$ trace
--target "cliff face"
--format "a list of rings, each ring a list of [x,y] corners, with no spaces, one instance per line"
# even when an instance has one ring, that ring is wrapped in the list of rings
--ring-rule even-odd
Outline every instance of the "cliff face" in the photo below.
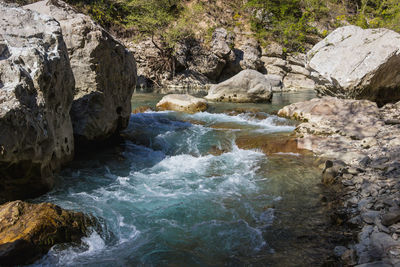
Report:
[[[120,43],[101,27],[92,21],[90,17],[80,13],[62,1],[41,1],[24,7],[24,8],[54,17],[60,24],[66,44],[74,77],[76,81],[74,99],[72,104],[71,115],[76,142],[96,142],[105,140],[119,131],[127,127],[131,111],[131,97],[136,84],[136,65],[133,55]]]
[[[73,97],[75,81],[70,65],[67,50],[58,22],[51,17],[18,8],[10,8],[0,4],[0,13],[5,16],[0,22],[0,197],[0,202],[5,200],[32,197],[47,191],[53,184],[52,173],[73,158],[74,151],[74,141],[71,120],[69,114]]]
[[[0,13],[5,16],[0,22],[0,202],[35,197],[49,190],[53,184],[53,174],[63,165],[73,159],[77,141],[94,142],[101,142],[115,134],[127,126],[131,111],[131,98],[136,82],[136,66],[133,56],[127,49],[87,16],[78,13],[61,1],[44,1],[24,8],[26,9],[0,4]],[[41,13],[36,12],[29,9],[35,9]]]

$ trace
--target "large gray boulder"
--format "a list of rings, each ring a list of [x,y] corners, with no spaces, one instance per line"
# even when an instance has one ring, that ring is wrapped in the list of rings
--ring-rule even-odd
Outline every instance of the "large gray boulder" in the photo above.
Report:
[[[19,8],[10,8],[0,4],[0,13],[2,17],[0,21],[0,203],[6,200],[33,197],[45,192],[53,185],[53,172],[65,163],[72,159],[74,150],[74,141],[71,122],[69,114],[73,98],[74,79],[68,58],[67,50],[61,33],[61,29],[58,22],[51,17]]]
[[[127,126],[131,111],[131,97],[136,85],[136,64],[133,56],[127,49],[87,16],[79,13],[62,1],[54,0],[42,1],[24,7],[53,17],[60,23],[68,51],[72,68],[76,82],[76,87],[71,114],[76,141],[100,141],[106,139]]]
[[[243,70],[238,74],[231,78],[223,82],[216,85],[211,86],[208,94],[205,98],[209,100],[217,101],[234,102],[267,102],[271,100],[272,96],[272,87],[270,81],[262,74],[257,71],[253,70]]]
[[[316,45],[308,54],[308,67],[319,73],[319,76],[314,77],[320,85],[318,89],[319,93],[323,95],[329,95],[347,98],[365,99],[376,101],[379,105],[389,102],[394,102],[400,99],[400,34],[390,30],[384,29],[369,29],[365,30],[355,26],[345,26],[337,29]]]

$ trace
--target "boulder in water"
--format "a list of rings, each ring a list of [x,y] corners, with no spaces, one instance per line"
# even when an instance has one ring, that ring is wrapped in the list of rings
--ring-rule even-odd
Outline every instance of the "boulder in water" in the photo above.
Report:
[[[53,172],[72,158],[74,153],[74,141],[71,120],[69,114],[73,98],[74,79],[68,58],[67,50],[61,33],[61,29],[58,22],[51,17],[22,9],[7,7],[0,4],[0,13],[2,17],[0,21],[0,202],[37,196],[49,190],[53,184]]]
[[[54,0],[35,2],[24,7],[53,17],[60,23],[68,51],[72,68],[76,82],[76,88],[71,112],[74,134],[77,140],[87,142],[105,140],[128,125],[131,112],[131,99],[136,83],[137,76],[136,71],[136,65],[133,55],[120,43],[101,27],[92,21],[90,17],[79,13],[62,1]]]
[[[272,87],[270,81],[262,74],[257,71],[253,70],[243,70],[238,74],[231,78],[223,82],[216,85],[211,86],[208,94],[205,98],[209,100],[217,101],[236,102],[269,102],[272,98]]]
[[[0,206],[0,263],[7,265],[15,265],[31,263],[47,252],[53,245],[61,243],[72,242],[80,242],[81,238],[89,233],[89,228],[97,224],[94,219],[79,212],[66,211],[55,205],[50,203],[32,204],[20,201],[13,201]]]
[[[308,52],[308,67],[316,71],[321,75],[315,78],[321,86],[317,89],[321,95],[329,95],[347,98],[364,99],[375,101],[380,105],[390,102],[395,102],[400,100],[400,34],[387,29],[365,29],[355,26],[348,26],[339,28],[334,31],[323,40],[314,46],[312,50]]]
[[[201,98],[197,98],[187,94],[171,94],[163,97],[157,104],[157,108],[160,110],[171,110],[185,112],[190,113],[194,113],[198,112],[205,111],[208,107],[207,101]]]

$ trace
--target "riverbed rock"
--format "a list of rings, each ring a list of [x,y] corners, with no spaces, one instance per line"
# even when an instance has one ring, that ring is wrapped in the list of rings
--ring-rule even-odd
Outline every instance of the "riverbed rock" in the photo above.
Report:
[[[379,109],[375,103],[367,100],[353,100],[341,99],[333,97],[325,97],[321,98],[316,98],[309,101],[301,102],[290,105],[283,108],[277,113],[281,116],[297,119],[305,121],[310,125],[314,124],[315,125],[313,134],[321,135],[338,134],[356,139],[363,139],[367,137],[372,137],[377,134],[379,126],[383,126],[383,122],[380,118],[380,113]]]
[[[163,97],[157,104],[157,109],[162,110],[171,110],[185,112],[189,113],[193,113],[205,111],[208,107],[207,101],[201,98],[197,98],[193,96],[186,94],[171,94]]]
[[[301,89],[308,90],[313,90],[317,87],[316,86],[314,81],[303,74],[293,73],[289,73],[284,77],[283,82],[283,87],[287,90],[303,90]],[[297,66],[297,67],[301,68],[298,66]]]
[[[73,97],[74,79],[68,58],[67,50],[61,33],[61,29],[57,21],[50,17],[19,8],[6,7],[0,4],[0,13],[2,17],[0,21],[0,203],[9,200],[28,198],[39,195],[49,190],[53,184],[53,172],[72,159],[74,151],[74,141],[71,122],[69,114]]]
[[[391,211],[387,213],[382,216],[382,224],[386,226],[389,226],[394,224],[400,221],[400,211],[398,208],[397,210]]]
[[[15,265],[31,263],[47,252],[53,245],[62,243],[73,242],[80,242],[81,238],[89,233],[91,227],[95,226],[96,222],[92,217],[87,216],[80,212],[75,212],[64,210],[57,206],[49,203],[33,204],[20,201],[13,201],[0,206],[0,265]]]
[[[24,7],[53,17],[60,23],[69,54],[70,60],[76,83],[71,115],[76,141],[90,142],[95,141],[101,141],[110,137],[128,125],[131,111],[131,97],[136,85],[136,65],[133,55],[120,43],[101,27],[92,21],[90,17],[79,13],[62,1],[54,0],[35,2]]]
[[[257,71],[253,70],[243,70],[238,74],[231,78],[223,82],[216,85],[211,86],[208,94],[205,98],[208,100],[218,101],[233,102],[267,102],[271,101],[272,97],[272,87],[268,79],[262,74]]]
[[[347,98],[365,99],[376,101],[379,105],[400,100],[400,34],[387,29],[365,29],[355,26],[347,26],[336,29],[323,40],[314,46],[312,50],[308,52],[308,67],[316,71],[321,75],[321,79],[325,86],[321,86],[317,89],[321,95],[330,95]],[[327,86],[325,81],[330,81]]]

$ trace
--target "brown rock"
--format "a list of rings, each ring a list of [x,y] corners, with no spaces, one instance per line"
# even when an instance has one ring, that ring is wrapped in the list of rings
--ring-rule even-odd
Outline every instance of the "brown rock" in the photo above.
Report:
[[[244,149],[261,149],[266,155],[270,155],[278,153],[298,153],[305,154],[308,152],[305,150],[299,149],[297,144],[297,140],[293,137],[287,135],[281,134],[276,135],[257,135],[259,136],[251,135],[241,135],[236,138],[236,143],[239,148]]]
[[[89,233],[88,228],[96,224],[94,219],[79,212],[66,211],[55,205],[50,203],[32,204],[20,201],[13,201],[0,206],[0,263],[8,265],[26,264],[32,262],[48,251],[55,244],[70,242],[79,242],[82,237]]]

